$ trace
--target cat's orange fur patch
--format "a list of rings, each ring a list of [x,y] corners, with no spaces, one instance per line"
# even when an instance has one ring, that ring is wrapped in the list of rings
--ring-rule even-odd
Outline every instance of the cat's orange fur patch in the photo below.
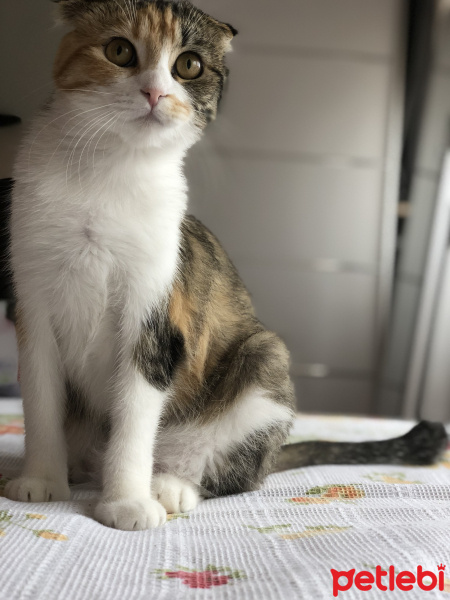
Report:
[[[195,307],[195,298],[191,298],[184,294],[178,286],[175,286],[171,296],[169,307],[169,316],[173,324],[180,330],[183,335],[189,364],[189,370],[199,382],[203,379],[208,349],[209,331],[203,331],[199,336],[195,337],[193,324]]]
[[[147,65],[153,67],[156,65],[160,58],[163,48],[169,45],[173,46],[181,43],[181,33],[179,28],[177,19],[168,7],[163,11],[159,10],[154,6],[149,4],[144,11],[139,11],[132,29],[132,34],[134,38],[145,43],[147,50]]]
[[[187,104],[178,99],[175,95],[169,94],[166,98],[170,98],[171,102],[169,106],[168,105],[168,110],[171,116],[181,118],[186,118],[190,116],[191,112],[191,107]]]
[[[55,63],[53,72],[56,85],[59,89],[68,90],[82,89],[91,84],[106,85],[113,81],[117,76],[117,67],[105,59],[102,47],[96,47],[89,44],[76,32],[72,32],[63,37]]]

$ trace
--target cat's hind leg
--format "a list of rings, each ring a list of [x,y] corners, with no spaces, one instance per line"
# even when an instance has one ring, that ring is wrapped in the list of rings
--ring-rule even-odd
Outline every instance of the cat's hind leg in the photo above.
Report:
[[[217,428],[216,441],[212,458],[206,462],[201,482],[204,497],[213,497],[234,494],[256,490],[260,487],[265,477],[271,472],[281,447],[287,436],[292,420],[292,413],[290,409],[274,400],[264,388],[249,388],[228,413],[222,417]]]
[[[159,500],[169,511],[168,506],[181,510],[183,502],[173,503],[172,497],[189,497],[193,506],[193,496],[185,487],[190,484],[192,491],[198,489],[201,496],[212,497],[254,490],[260,486],[264,478],[272,469],[281,447],[287,436],[294,416],[294,395],[288,373],[288,355],[284,345],[274,333],[259,330],[231,350],[216,368],[215,375],[204,385],[208,392],[203,398],[196,398],[185,418],[169,417],[159,432],[156,448],[156,462],[159,472],[171,475],[160,475],[162,489],[167,489],[166,495],[170,500],[165,501],[162,493]]]
[[[294,396],[292,384],[289,377],[289,355],[283,342],[272,332],[261,330],[250,336],[237,347],[225,360],[224,375],[213,393],[212,406],[227,403],[219,413],[216,422],[213,458],[206,463],[201,482],[202,489],[212,496],[218,496],[239,493],[258,489],[266,476],[271,472],[281,447],[287,436],[294,417]]]

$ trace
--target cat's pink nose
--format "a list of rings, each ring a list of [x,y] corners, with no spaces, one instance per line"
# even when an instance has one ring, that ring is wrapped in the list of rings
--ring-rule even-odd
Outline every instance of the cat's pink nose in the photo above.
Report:
[[[147,88],[140,90],[147,99],[152,109],[153,108],[158,104],[160,98],[165,97],[165,94],[161,91],[157,89],[151,88]]]

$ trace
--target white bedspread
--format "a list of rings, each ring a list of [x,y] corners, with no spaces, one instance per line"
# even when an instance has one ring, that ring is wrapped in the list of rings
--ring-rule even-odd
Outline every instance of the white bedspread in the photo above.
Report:
[[[394,584],[394,591],[382,591],[374,585],[365,593],[353,586],[346,591],[338,591],[338,598],[445,598],[450,592],[450,457],[449,453],[439,465],[429,468],[377,466],[328,466],[303,468],[268,477],[262,491],[205,501],[193,513],[172,516],[163,528],[144,532],[122,532],[106,528],[94,521],[91,516],[97,492],[83,488],[74,489],[70,502],[30,504],[15,503],[0,497],[0,599],[11,600],[143,600],[184,598],[189,599],[333,599],[333,577],[329,570],[367,572],[375,577],[377,565],[387,571],[392,564],[395,579],[401,570],[416,573],[419,565],[433,574],[423,576],[423,585],[432,586],[440,564],[447,565],[441,576],[442,591],[421,591],[416,582],[407,594]],[[404,433],[411,425],[400,421],[299,415],[293,431],[293,439],[380,439]],[[17,403],[0,402],[0,493],[7,479],[19,473],[23,446],[23,423]],[[347,576],[340,579],[341,586],[352,580]]]

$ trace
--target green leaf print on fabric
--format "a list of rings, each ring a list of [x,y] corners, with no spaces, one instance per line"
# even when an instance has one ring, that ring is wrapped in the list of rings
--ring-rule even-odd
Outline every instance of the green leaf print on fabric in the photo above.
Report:
[[[68,537],[65,535],[50,529],[34,529],[26,526],[22,523],[25,523],[35,519],[40,520],[46,519],[46,516],[38,513],[28,513],[23,517],[15,517],[9,510],[0,511],[0,537],[6,536],[6,529],[12,527],[17,527],[31,532],[35,536],[37,537],[55,541],[67,541]]]

